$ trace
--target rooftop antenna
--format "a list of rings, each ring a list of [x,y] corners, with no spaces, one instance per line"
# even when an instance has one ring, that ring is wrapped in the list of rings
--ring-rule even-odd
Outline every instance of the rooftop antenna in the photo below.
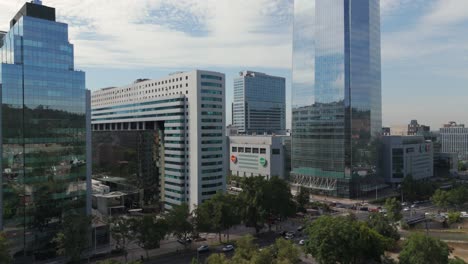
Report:
[[[32,0],[32,3],[39,5],[42,5],[42,0]]]

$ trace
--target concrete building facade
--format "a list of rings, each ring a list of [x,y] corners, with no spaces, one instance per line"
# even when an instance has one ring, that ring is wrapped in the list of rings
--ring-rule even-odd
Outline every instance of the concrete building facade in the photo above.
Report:
[[[217,192],[225,190],[226,174],[227,169],[224,157],[226,143],[225,130],[225,75],[217,72],[195,70],[188,72],[178,72],[162,78],[153,80],[143,79],[127,86],[106,88],[93,92],[92,97],[92,125],[93,131],[125,130],[151,130],[156,134],[155,145],[156,166],[159,172],[160,198],[166,209],[184,202],[188,203],[192,209],[198,204],[209,198]]]
[[[440,128],[440,139],[442,147],[442,153],[457,153],[459,160],[464,161],[468,161],[468,128],[463,124],[458,124],[455,122],[450,122],[447,124],[445,124],[443,128]]]
[[[279,178],[286,179],[290,168],[290,161],[288,161],[288,143],[289,136],[277,136],[260,135],[256,136],[229,136],[230,171],[231,175],[242,177],[261,176],[265,177],[269,179],[273,176],[278,176]]]
[[[405,177],[411,175],[416,180],[426,179],[434,176],[434,155],[432,142],[426,142],[422,136],[384,136],[382,139],[382,147],[381,151],[382,163],[382,171],[384,178],[387,183],[396,184],[401,183]]]

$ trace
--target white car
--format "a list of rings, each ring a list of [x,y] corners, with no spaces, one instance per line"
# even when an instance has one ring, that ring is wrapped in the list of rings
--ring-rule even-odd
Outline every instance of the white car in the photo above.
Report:
[[[461,216],[461,217],[466,218],[468,218],[468,213],[464,211],[465,212],[460,212]]]
[[[299,245],[305,245],[305,240],[300,240],[299,243]]]
[[[203,245],[201,246],[196,250],[200,253],[203,252],[207,252],[209,250],[209,246],[207,245]]]
[[[234,246],[232,245],[227,245],[223,247],[222,250],[224,252],[226,252],[234,250]]]
[[[405,207],[404,206],[403,211],[409,211],[411,209],[409,207]]]

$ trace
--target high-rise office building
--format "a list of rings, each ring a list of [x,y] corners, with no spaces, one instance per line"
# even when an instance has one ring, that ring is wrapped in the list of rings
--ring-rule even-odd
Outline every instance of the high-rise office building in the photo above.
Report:
[[[49,256],[55,252],[51,239],[61,227],[63,218],[67,213],[90,214],[90,194],[88,189],[91,169],[90,158],[90,122],[88,114],[90,94],[85,88],[85,73],[74,69],[74,60],[73,45],[68,41],[68,25],[56,21],[54,8],[41,5],[40,0],[23,6],[10,22],[9,32],[5,34],[0,42],[0,81],[2,105],[1,110],[1,167],[2,177],[0,226],[10,240],[13,254],[39,259]],[[22,262],[32,263],[30,259]]]
[[[452,121],[447,124],[445,124],[443,128],[440,128],[440,139],[442,147],[442,151],[440,152],[447,153],[457,153],[459,160],[464,161],[468,161],[468,128],[463,124],[458,124]]]
[[[192,209],[198,204],[209,198],[217,192],[225,190],[227,166],[225,159],[226,144],[225,127],[225,76],[221,73],[207,71],[196,70],[188,72],[178,72],[162,78],[153,80],[143,79],[127,86],[106,88],[92,92],[92,122],[93,134],[102,131],[118,131],[145,130],[154,134],[154,165],[160,188],[159,194],[165,208],[169,209],[184,202],[189,204]]]
[[[239,77],[234,79],[234,100],[232,110],[232,118],[233,126],[237,127],[240,134],[271,134],[273,133],[280,134],[285,134],[286,113],[285,98],[285,78],[281,77],[273,76],[262,73],[250,71],[244,71],[239,73]]]
[[[377,180],[377,157],[376,142],[381,132],[381,68],[380,45],[380,0],[318,0],[314,1],[304,0],[296,0],[294,8],[293,75],[292,98],[292,166],[291,179],[294,184],[308,187],[316,191],[338,196],[349,197],[360,195],[372,188],[363,183]]]

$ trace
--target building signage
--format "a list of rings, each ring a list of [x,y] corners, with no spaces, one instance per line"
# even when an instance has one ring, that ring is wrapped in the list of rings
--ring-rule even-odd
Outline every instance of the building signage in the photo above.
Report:
[[[265,158],[263,157],[262,156],[259,160],[260,165],[264,167],[266,166],[267,162]]]
[[[231,159],[230,157],[231,161],[231,162],[236,163],[237,163],[237,157],[235,155],[231,155]]]

